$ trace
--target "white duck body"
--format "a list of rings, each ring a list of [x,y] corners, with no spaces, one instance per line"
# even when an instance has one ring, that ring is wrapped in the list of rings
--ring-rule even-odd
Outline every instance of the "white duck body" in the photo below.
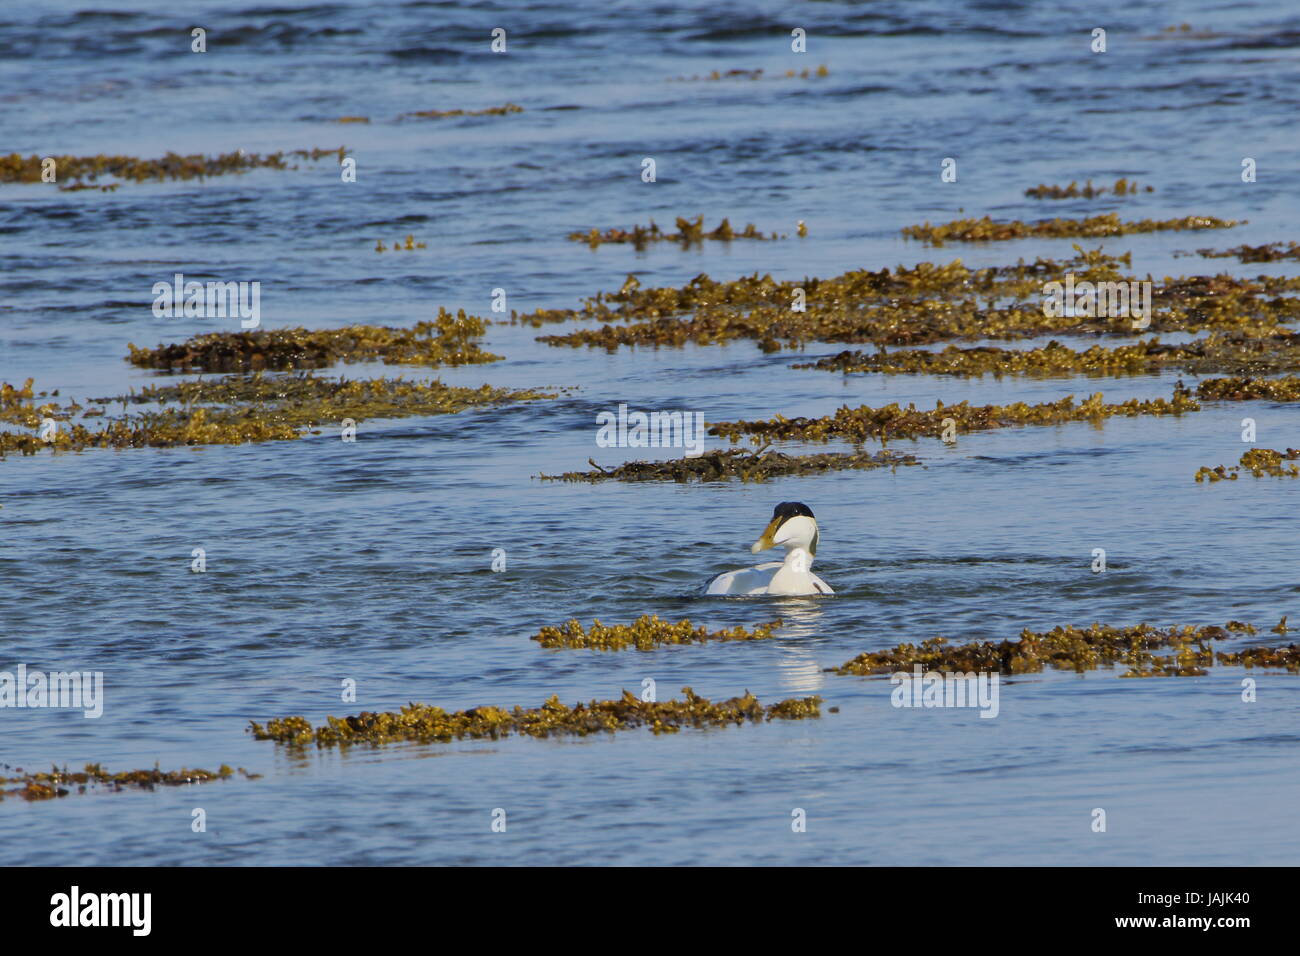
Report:
[[[771,521],[761,537],[751,547],[752,554],[777,546],[785,547],[787,551],[784,561],[766,563],[753,567],[723,573],[712,579],[706,587],[706,595],[756,596],[761,595],[784,595],[788,596],[834,594],[833,590],[811,570],[819,536],[815,518],[808,506],[795,502],[784,502],[776,507]]]

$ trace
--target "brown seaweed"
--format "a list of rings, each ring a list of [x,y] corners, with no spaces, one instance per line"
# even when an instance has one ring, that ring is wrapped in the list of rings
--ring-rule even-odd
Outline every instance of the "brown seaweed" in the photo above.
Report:
[[[676,242],[686,246],[702,243],[706,240],[729,241],[741,239],[760,240],[774,240],[782,237],[775,233],[764,235],[751,223],[738,232],[734,230],[726,217],[713,231],[705,232],[702,213],[693,221],[680,216],[676,218],[677,233],[670,233],[663,230],[651,219],[649,226],[635,225],[629,229],[611,228],[603,232],[593,226],[588,232],[573,232],[567,237],[571,240],[584,242],[593,248],[606,243],[626,243],[643,250],[649,243],[661,241]]]
[[[544,626],[531,638],[545,648],[593,649],[607,651],[634,648],[643,652],[660,646],[722,642],[765,640],[775,636],[774,631],[782,626],[782,621],[778,620],[749,629],[740,626],[711,632],[702,626],[694,626],[689,619],[671,622],[646,614],[629,625],[603,625],[597,618],[589,629],[584,629],[576,618],[561,626]]]
[[[1105,403],[1100,392],[1077,404],[1072,394],[1056,401],[1031,405],[1021,402],[1005,405],[971,406],[967,400],[950,406],[938,401],[934,410],[919,410],[911,403],[905,410],[896,403],[879,408],[842,406],[832,415],[817,418],[776,416],[768,420],[727,422],[711,425],[709,433],[738,442],[744,434],[754,436],[753,440],[847,441],[858,443],[870,440],[886,441],[897,438],[939,437],[1020,425],[1056,425],[1069,422],[1100,421],[1113,416],[1177,415],[1200,410],[1200,406],[1179,382],[1171,399],[1129,400],[1115,404]]]
[[[1011,349],[992,346],[962,347],[951,345],[939,351],[919,349],[889,351],[882,345],[873,353],[850,349],[809,363],[799,363],[791,367],[846,373],[922,374],[970,377],[993,375],[1058,376],[1079,373],[1091,376],[1143,375],[1171,369],[1199,374],[1215,372],[1258,373],[1300,370],[1300,334],[1284,329],[1263,336],[1237,332],[1213,333],[1205,338],[1181,344],[1164,344],[1156,337],[1117,347],[1094,345],[1086,349],[1074,349],[1055,340],[1034,349]]]
[[[554,695],[538,708],[505,710],[494,706],[480,706],[464,711],[448,712],[436,706],[413,703],[403,706],[399,712],[366,712],[344,718],[326,717],[326,724],[313,728],[303,716],[270,720],[265,727],[252,721],[249,730],[256,739],[300,746],[312,743],[320,747],[365,743],[376,745],[397,741],[444,742],[466,738],[494,740],[514,734],[545,738],[556,736],[580,736],[646,727],[656,734],[677,732],[684,727],[721,727],[783,719],[820,718],[820,697],[793,698],[764,706],[750,693],[717,703],[695,695],[689,686],[682,688],[685,700],[645,701],[625,690],[618,700],[580,702],[569,708]]]
[[[759,80],[763,78],[764,72],[762,68],[750,69],[735,68],[724,71],[714,70],[707,75],[680,76],[671,79],[670,82],[684,82],[717,81],[735,79]],[[829,68],[823,64],[815,68],[805,68],[800,71],[789,69],[785,71],[783,78],[820,78],[829,75]]]
[[[507,103],[501,106],[487,108],[480,110],[466,110],[462,109],[442,110],[428,110],[403,113],[399,118],[438,119],[449,118],[506,115],[523,112],[523,108],[513,103]]]
[[[1300,260],[1300,243],[1292,241],[1285,245],[1280,242],[1264,244],[1255,246],[1243,245],[1226,250],[1198,249],[1196,253],[1205,258],[1236,258],[1243,263],[1268,262],[1286,260]]]
[[[950,241],[973,242],[1002,241],[1025,238],[1105,238],[1136,233],[1229,228],[1246,222],[1203,216],[1189,216],[1165,220],[1146,219],[1123,223],[1114,212],[1078,220],[1058,218],[1034,222],[1015,221],[999,223],[986,216],[979,219],[968,218],[937,225],[925,224],[904,227],[902,232],[905,237],[921,240],[931,246],[940,246]]]
[[[1115,196],[1134,195],[1138,193],[1138,184],[1121,177],[1109,189],[1104,186],[1094,187],[1090,178],[1081,189],[1074,180],[1066,187],[1041,185],[1026,190],[1025,195],[1030,198],[1047,199],[1094,198],[1109,194]],[[1153,187],[1146,185],[1145,192],[1154,192]]]
[[[102,176],[111,176],[121,181],[138,183],[152,181],[202,179],[261,168],[290,169],[289,158],[317,161],[325,156],[336,155],[340,161],[345,157],[345,147],[338,148],[283,151],[262,155],[239,150],[214,156],[200,154],[182,155],[169,152],[159,159],[147,160],[136,157],[99,155],[87,157],[65,155],[53,156],[57,180],[63,189],[73,189],[84,183],[94,183]],[[0,183],[42,183],[43,158],[35,155],[25,157],[15,153],[0,157]]]
[[[98,764],[86,764],[83,771],[75,772],[55,767],[48,772],[23,772],[21,768],[2,767],[15,772],[13,776],[0,775],[0,800],[5,796],[20,796],[29,801],[52,799],[69,795],[74,786],[82,794],[97,788],[114,791],[129,789],[151,790],[159,786],[180,786],[229,779],[236,771],[223,763],[216,772],[199,769],[191,770],[161,771],[157,765],[151,770],[136,770],[111,773]],[[238,772],[248,779],[257,779],[262,776],[239,768]],[[21,784],[18,788],[4,789],[4,784]]]
[[[1253,377],[1233,377],[1206,379],[1197,386],[1197,397],[1207,400],[1228,400],[1233,401],[1266,400],[1282,402],[1300,401],[1300,377],[1295,375],[1269,379]]]
[[[603,468],[590,458],[593,471],[567,472],[557,476],[539,475],[539,479],[594,483],[607,480],[634,481],[723,481],[735,479],[744,482],[761,482],[773,477],[816,474],[845,469],[866,469],[920,465],[914,455],[895,453],[887,450],[875,453],[831,453],[794,455],[762,449],[752,453],[739,448],[708,452],[696,457],[687,457],[656,461],[633,461],[611,468]]]
[[[1300,654],[1294,644],[1287,648],[1251,648],[1234,652],[1214,652],[1213,642],[1228,639],[1232,632],[1255,629],[1236,621],[1226,626],[1159,628],[1145,623],[1121,628],[1094,624],[1087,628],[1060,626],[1043,633],[1024,628],[1018,641],[979,641],[953,645],[940,636],[916,644],[904,643],[888,650],[866,652],[830,671],[841,674],[876,675],[908,671],[918,666],[924,671],[984,672],[1011,675],[1040,672],[1048,668],[1080,672],[1123,664],[1128,668],[1123,677],[1182,676],[1203,676],[1213,664],[1284,667],[1291,672],[1300,671]],[[1155,650],[1172,650],[1172,654],[1156,655]]]
[[[1300,460],[1300,449],[1287,448],[1285,452],[1264,448],[1250,449],[1242,455],[1238,466],[1227,467],[1220,465],[1214,468],[1200,467],[1194,477],[1197,482],[1208,481],[1212,483],[1222,480],[1236,480],[1241,470],[1245,469],[1258,478],[1266,476],[1300,478],[1300,467],[1294,464],[1284,466],[1283,462]]]
[[[754,340],[764,352],[801,348],[813,341],[913,346],[954,339],[1020,339],[1042,335],[1133,334],[1132,318],[1066,314],[1048,315],[1043,306],[1045,284],[1068,276],[1087,282],[1142,281],[1127,277],[1120,267],[1129,259],[1077,248],[1077,257],[972,270],[959,260],[943,265],[925,263],[893,270],[858,270],[831,277],[780,281],[758,274],[723,283],[701,274],[682,287],[643,288],[637,277],[630,275],[619,290],[587,298],[579,309],[550,309],[512,315],[512,321],[535,326],[567,320],[598,320],[606,325],[538,338],[551,346],[591,347],[711,345],[739,339]],[[1220,275],[1167,278],[1152,284],[1149,332],[1233,331],[1258,337],[1281,331],[1281,325],[1300,319],[1300,300],[1288,294],[1300,290],[1300,278],[1260,276],[1254,280]]]
[[[453,366],[499,361],[502,357],[482,350],[476,340],[483,336],[488,320],[459,311],[454,316],[442,307],[434,320],[417,322],[412,328],[354,325],[336,329],[312,330],[297,328],[202,333],[184,342],[148,349],[129,344],[129,361],[137,366],[182,371],[281,370],[323,368],[342,362],[381,361],[390,364]]]
[[[331,379],[309,375],[269,376],[257,373],[162,385],[151,385],[129,395],[94,399],[107,404],[157,404],[159,409],[107,419],[102,409],[88,408],[81,417],[105,418],[90,427],[76,422],[58,428],[48,441],[32,435],[0,431],[0,457],[13,450],[30,456],[47,447],[57,450],[81,450],[88,447],[164,447],[184,445],[228,444],[297,439],[310,427],[371,419],[454,413],[476,407],[552,398],[558,393],[498,388],[486,385],[476,388],[447,385],[439,381],[422,382],[399,379]],[[34,427],[47,415],[58,422],[72,419],[71,406],[53,412],[48,404],[35,413]],[[21,391],[0,385],[0,401]],[[17,412],[0,403],[0,419]],[[32,391],[29,379],[25,391]]]

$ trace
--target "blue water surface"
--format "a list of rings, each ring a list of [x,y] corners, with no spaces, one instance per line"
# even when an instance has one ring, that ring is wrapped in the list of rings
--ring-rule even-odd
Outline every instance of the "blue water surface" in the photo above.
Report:
[[[1195,415],[1000,431],[896,446],[926,466],[792,478],[760,484],[559,484],[534,477],[644,457],[639,450],[596,447],[596,414],[618,407],[703,413],[707,421],[829,413],[842,404],[1041,401],[1101,391],[1112,399],[1169,396],[1175,377],[1034,380],[840,375],[790,368],[792,353],[763,354],[754,343],[615,351],[546,347],[531,328],[494,323],[484,341],[504,362],[436,371],[356,366],[323,374],[433,374],[452,384],[574,388],[557,399],[445,416],[364,422],[352,444],[331,428],[292,443],[8,456],[0,466],[0,667],[104,672],[104,716],[49,709],[0,710],[0,760],[12,767],[245,767],[261,779],[0,804],[0,862],[7,864],[1287,864],[1300,854],[1300,680],[1255,670],[1257,701],[1242,702],[1242,671],[1219,667],[1203,678],[1121,680],[1116,671],[1034,674],[1003,682],[996,720],[971,709],[895,709],[888,681],[825,673],[862,652],[932,637],[999,640],[1061,624],[1219,624],[1238,618],[1267,629],[1297,607],[1294,481],[1194,483],[1197,467],[1236,462],[1246,415],[1264,447],[1300,446],[1296,409],[1276,403],[1211,404]],[[0,187],[0,380],[81,399],[124,393],[160,379],[123,361],[129,344],[152,346],[235,323],[153,316],[151,287],[178,272],[262,283],[262,326],[412,325],[444,307],[487,316],[498,287],[517,311],[569,307],[636,274],[645,287],[768,272],[781,279],[958,258],[978,266],[1071,255],[1070,239],[929,248],[900,236],[902,226],[969,215],[1027,219],[1118,211],[1126,218],[1210,215],[1249,221],[1229,232],[1140,234],[1084,247],[1131,253],[1137,275],[1297,273],[1295,266],[1185,257],[1197,248],[1294,239],[1299,12],[1293,4],[942,2],[707,3],[201,3],[46,0],[0,8],[0,153],[143,156],[347,147],[359,174],[346,184],[333,158],[288,169],[76,193],[38,185]],[[293,752],[245,733],[249,720],[390,710],[414,700],[452,709],[614,698],[649,677],[663,700],[687,685],[708,698],[823,696],[822,719],[707,730]],[[822,527],[816,570],[838,591],[834,599],[704,600],[697,591],[710,575],[751,562],[749,547],[780,500],[806,501]],[[529,635],[572,618],[624,623],[646,612],[718,628],[784,618],[779,639],[613,653],[541,649]],[[790,235],[784,241],[586,247],[567,233],[700,214]],[[1124,177],[1155,188],[1131,198],[1042,202],[1024,197],[1027,186]],[[421,121],[397,117],[416,110],[481,110],[508,102],[524,113]],[[689,80],[716,71],[761,69],[761,79]],[[425,249],[375,253],[410,233]],[[812,344],[797,360],[836,354],[843,345]],[[207,53],[190,52],[192,27],[207,29]],[[790,52],[792,28],[807,30],[807,53]],[[1258,182],[1241,182],[1242,158],[1257,160]],[[507,30],[507,53],[490,52],[493,28]],[[939,181],[946,157],[958,160],[957,183]],[[1107,52],[1091,52],[1094,27],[1107,29]],[[206,550],[207,572],[190,572],[192,549]],[[656,159],[657,182],[641,181],[643,158]]]

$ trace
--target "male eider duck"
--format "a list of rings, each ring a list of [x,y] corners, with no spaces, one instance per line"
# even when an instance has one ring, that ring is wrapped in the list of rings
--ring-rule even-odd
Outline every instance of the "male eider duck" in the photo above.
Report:
[[[810,570],[818,545],[818,528],[812,510],[800,502],[782,502],[775,507],[772,519],[760,538],[750,547],[753,554],[781,545],[788,550],[783,562],[773,561],[749,568],[722,573],[708,583],[705,594],[712,595],[802,595],[833,594],[833,590],[819,577]]]

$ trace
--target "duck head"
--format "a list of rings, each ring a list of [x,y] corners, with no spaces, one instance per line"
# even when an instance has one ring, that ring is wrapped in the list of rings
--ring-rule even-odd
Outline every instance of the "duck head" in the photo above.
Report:
[[[778,546],[788,549],[800,548],[815,556],[818,542],[818,529],[815,517],[809,507],[799,502],[782,502],[775,507],[771,521],[761,536],[751,547],[751,552],[756,553]]]

